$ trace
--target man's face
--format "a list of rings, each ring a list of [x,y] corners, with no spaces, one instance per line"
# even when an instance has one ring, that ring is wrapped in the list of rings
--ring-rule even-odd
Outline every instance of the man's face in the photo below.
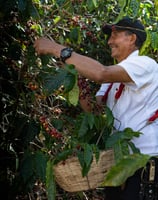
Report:
[[[126,58],[134,49],[135,47],[135,42],[132,37],[135,34],[127,34],[127,32],[125,31],[115,30],[113,31],[112,31],[111,35],[108,41],[108,45],[110,46],[111,50],[111,56],[117,60],[119,62]]]

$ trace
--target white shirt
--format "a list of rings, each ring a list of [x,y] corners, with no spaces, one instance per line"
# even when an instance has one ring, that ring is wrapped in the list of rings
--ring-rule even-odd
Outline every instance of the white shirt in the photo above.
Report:
[[[147,121],[155,112],[158,108],[158,64],[152,59],[146,56],[139,56],[138,50],[131,54],[124,60],[117,64],[124,68],[134,82],[135,83],[124,83],[125,87],[122,93],[120,98],[119,98],[116,103],[114,97],[120,83],[114,83],[108,95],[107,106],[112,110],[115,120],[114,125],[117,130],[122,130],[128,127],[132,128],[135,131],[139,131],[143,133],[139,137],[132,140],[136,147],[140,149],[141,153],[152,155],[158,155],[158,119],[151,124],[146,126]],[[100,89],[96,95],[103,95],[107,89],[109,84],[102,84]]]

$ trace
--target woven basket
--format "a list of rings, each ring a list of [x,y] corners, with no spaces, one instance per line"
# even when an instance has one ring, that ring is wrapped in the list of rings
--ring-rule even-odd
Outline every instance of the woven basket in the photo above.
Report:
[[[107,150],[109,151],[104,151],[100,153],[100,157],[98,162],[96,164],[96,160],[94,156],[93,161],[90,170],[87,176],[83,177],[82,176],[81,171],[81,167],[77,157],[73,157],[69,158],[63,163],[64,162],[59,162],[54,168],[55,175],[56,181],[62,189],[69,192],[73,192],[84,191],[97,188],[97,187],[101,186],[101,184],[105,178],[106,175],[108,171],[114,164],[114,155],[113,150]]]

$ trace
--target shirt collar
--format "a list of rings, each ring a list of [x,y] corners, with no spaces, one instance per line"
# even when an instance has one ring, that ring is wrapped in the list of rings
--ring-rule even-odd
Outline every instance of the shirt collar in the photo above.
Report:
[[[128,57],[137,56],[139,55],[139,50],[136,50],[132,52]]]

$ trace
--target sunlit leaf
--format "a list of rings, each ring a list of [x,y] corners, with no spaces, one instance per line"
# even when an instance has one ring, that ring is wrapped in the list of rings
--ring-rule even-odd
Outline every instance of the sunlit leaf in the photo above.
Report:
[[[57,24],[61,19],[60,15],[59,17],[58,15],[54,20],[54,24]]]
[[[151,35],[151,43],[152,47],[155,51],[158,50],[158,33],[156,32],[152,32]]]
[[[68,94],[68,99],[71,104],[75,106],[78,104],[79,94],[79,89],[77,83],[76,83],[73,88]]]
[[[41,36],[42,36],[43,31],[42,33],[42,27],[38,24],[33,24],[31,27],[31,29],[36,31],[40,37]]]
[[[102,186],[119,186],[125,182],[128,177],[132,176],[135,172],[137,170],[145,166],[150,157],[151,156],[139,154],[135,154],[127,156],[114,166],[111,168],[103,182]]]

